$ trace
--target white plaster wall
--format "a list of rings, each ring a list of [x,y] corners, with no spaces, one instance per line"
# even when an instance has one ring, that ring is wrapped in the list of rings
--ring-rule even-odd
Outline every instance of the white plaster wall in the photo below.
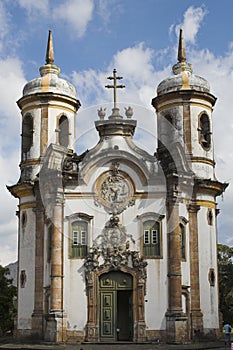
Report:
[[[83,264],[83,259],[69,259],[65,265],[65,277],[64,281],[65,293],[65,303],[64,307],[66,311],[68,316],[67,320],[68,324],[68,329],[75,330],[80,330],[84,329],[87,321],[87,299],[85,287],[85,278]]]
[[[146,291],[145,300],[148,300],[145,303],[145,318],[146,324],[148,329],[158,329],[162,330],[166,329],[166,319],[165,315],[167,311],[168,305],[168,290],[167,267],[167,244],[166,221],[165,217],[162,221],[162,244],[161,248],[162,258],[160,259],[148,259],[146,260],[148,264],[147,269],[147,276]]]
[[[32,209],[26,209],[27,217],[27,224],[23,229],[21,222],[20,224],[19,247],[20,245],[19,258],[19,280],[20,282],[20,272],[25,269],[26,275],[26,280],[25,287],[21,288],[19,282],[18,296],[18,329],[31,329],[31,317],[34,307],[34,290],[35,268],[35,214]]]
[[[218,298],[217,275],[217,258],[216,235],[216,231],[215,220],[212,226],[208,225],[207,220],[207,212],[208,208],[202,206],[198,212],[199,248],[199,260],[200,282],[200,289],[201,309],[203,313],[203,318],[204,328],[218,328],[219,323],[218,316]],[[209,269],[214,268],[216,276],[215,286],[211,286],[208,279]]]

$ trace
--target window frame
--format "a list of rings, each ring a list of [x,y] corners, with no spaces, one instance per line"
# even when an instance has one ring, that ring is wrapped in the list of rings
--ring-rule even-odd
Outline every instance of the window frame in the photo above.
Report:
[[[198,129],[199,137],[198,137],[201,147],[206,151],[210,150],[212,142],[211,137],[212,132],[211,131],[211,121],[210,117],[206,111],[204,111],[199,115],[198,124]],[[202,131],[204,131],[204,127],[203,126],[205,122],[208,122],[208,130],[205,130],[205,132]],[[203,120],[204,117],[206,117],[206,121]],[[207,145],[203,144],[206,143],[207,143]]]
[[[27,114],[24,115],[22,121],[22,132],[21,136],[22,138],[21,143],[22,151],[22,155],[26,155],[31,149],[33,145],[33,140],[34,126],[34,122],[33,117],[32,115],[27,113]]]
[[[57,124],[58,137],[57,140],[58,144],[62,146],[67,148],[69,147],[70,137],[70,130],[69,119],[67,115],[63,113],[58,117]]]
[[[145,213],[141,215],[138,215],[137,218],[139,220],[140,224],[140,246],[141,254],[144,259],[162,259],[163,257],[163,244],[162,225],[163,227],[162,221],[165,216],[160,214],[154,213],[148,212],[150,213]],[[145,247],[149,246],[150,244],[153,248],[153,246],[158,246],[159,244],[159,248],[156,248],[160,251],[159,252],[154,254],[145,254]],[[145,243],[145,232],[147,232],[147,230],[149,235],[148,239],[148,243]],[[145,225],[149,222],[152,222],[153,224],[149,230]],[[155,232],[156,238],[156,240],[155,238],[156,243],[153,243],[154,239],[153,236]],[[152,227],[156,224],[156,228]],[[152,252],[152,247],[151,250]]]
[[[91,223],[90,225],[92,218],[94,217],[84,213],[75,213],[70,216],[66,218],[69,222],[69,238],[68,255],[69,259],[84,259],[87,255],[89,251],[90,241]],[[77,232],[77,233],[76,237],[74,242],[74,233]],[[79,227],[81,228],[77,229],[77,225],[81,226]]]

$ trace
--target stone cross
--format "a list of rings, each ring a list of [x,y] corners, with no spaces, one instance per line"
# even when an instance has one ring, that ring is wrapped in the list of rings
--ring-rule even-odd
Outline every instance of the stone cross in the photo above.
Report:
[[[121,78],[123,77],[117,77],[116,74],[117,72],[115,68],[113,71],[113,76],[108,77],[107,79],[112,80],[113,80],[113,85],[107,85],[104,87],[109,88],[113,88],[114,90],[114,109],[118,107],[116,106],[117,100],[117,96],[116,98],[117,93],[115,92],[117,92],[117,88],[125,88],[125,85],[117,85],[117,80],[123,79]]]

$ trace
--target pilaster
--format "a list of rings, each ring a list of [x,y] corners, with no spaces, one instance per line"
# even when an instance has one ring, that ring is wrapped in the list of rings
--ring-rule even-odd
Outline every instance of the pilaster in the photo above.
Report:
[[[199,269],[199,256],[198,243],[199,245],[198,238],[198,226],[197,213],[200,207],[194,203],[193,203],[188,206],[189,218],[189,223],[190,245],[190,277],[191,291],[190,289],[191,297],[191,330],[193,338],[197,333],[200,334],[203,330],[203,315],[201,311],[200,304],[200,292]]]
[[[166,205],[167,211],[167,229],[168,251],[168,309],[166,315],[166,322],[167,338],[168,342],[177,343],[183,343],[188,341],[188,331],[187,333],[188,322],[186,314],[182,311],[182,291],[181,268],[180,236],[179,225],[179,204],[177,196],[177,178],[173,176],[168,176],[167,181],[168,190],[167,193],[167,201]]]
[[[61,342],[65,341],[66,327],[66,317],[64,313],[63,306],[63,202],[62,198],[57,197],[54,204],[53,215],[53,233],[52,238],[51,261],[51,290],[50,309],[49,314],[47,319],[46,330],[46,334],[45,336],[46,340],[54,342]]]
[[[35,189],[36,197],[37,201],[37,205],[35,209],[36,225],[36,229],[35,236],[36,234],[35,243],[35,281],[34,308],[32,316],[32,337],[36,337],[38,339],[43,339],[44,321],[44,296],[43,292],[44,292],[43,286],[44,272],[44,210],[40,195],[38,184],[36,184]]]

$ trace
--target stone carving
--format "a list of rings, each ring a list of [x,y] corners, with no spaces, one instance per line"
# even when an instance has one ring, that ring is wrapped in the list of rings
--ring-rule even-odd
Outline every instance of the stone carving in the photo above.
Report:
[[[85,152],[80,155],[78,155],[75,153],[67,154],[63,162],[62,172],[63,171],[64,180],[76,180],[78,179],[79,167],[79,163],[82,161],[89,151],[90,150],[86,150]]]
[[[102,106],[99,110],[98,108],[98,115],[101,121],[102,120],[105,118],[106,114],[106,108],[102,108]]]
[[[135,242],[132,236],[133,235],[127,234],[125,227],[119,225],[119,217],[117,216],[117,212],[114,212],[110,219],[106,224],[101,234],[95,239],[93,243],[94,247],[99,247],[103,250],[110,248],[109,249],[117,247],[125,247],[127,239],[131,239],[129,240],[134,244]]]
[[[131,119],[133,115],[133,108],[129,106],[127,109],[125,106],[125,114],[128,119]]]
[[[91,283],[93,278],[92,273],[97,270],[101,270],[107,267],[111,270],[120,270],[122,267],[127,266],[132,269],[136,270],[138,273],[139,282],[144,283],[147,277],[146,270],[147,262],[143,260],[144,259],[139,256],[139,252],[128,249],[129,245],[126,243],[125,247],[117,247],[102,249],[102,250],[95,247],[94,246],[89,254],[86,258],[84,264],[86,279],[88,283]],[[101,257],[101,262],[99,261]]]
[[[106,224],[102,235],[99,235],[95,241],[93,247],[88,255],[85,260],[84,264],[87,282],[91,283],[93,278],[92,273],[97,270],[101,270],[107,267],[111,270],[119,270],[123,267],[126,266],[133,269],[137,271],[139,281],[146,281],[146,269],[147,263],[140,257],[139,252],[130,250],[130,242],[126,238],[130,238],[132,243],[136,243],[133,239],[132,235],[127,235],[125,228],[119,226],[119,218],[114,214]]]

